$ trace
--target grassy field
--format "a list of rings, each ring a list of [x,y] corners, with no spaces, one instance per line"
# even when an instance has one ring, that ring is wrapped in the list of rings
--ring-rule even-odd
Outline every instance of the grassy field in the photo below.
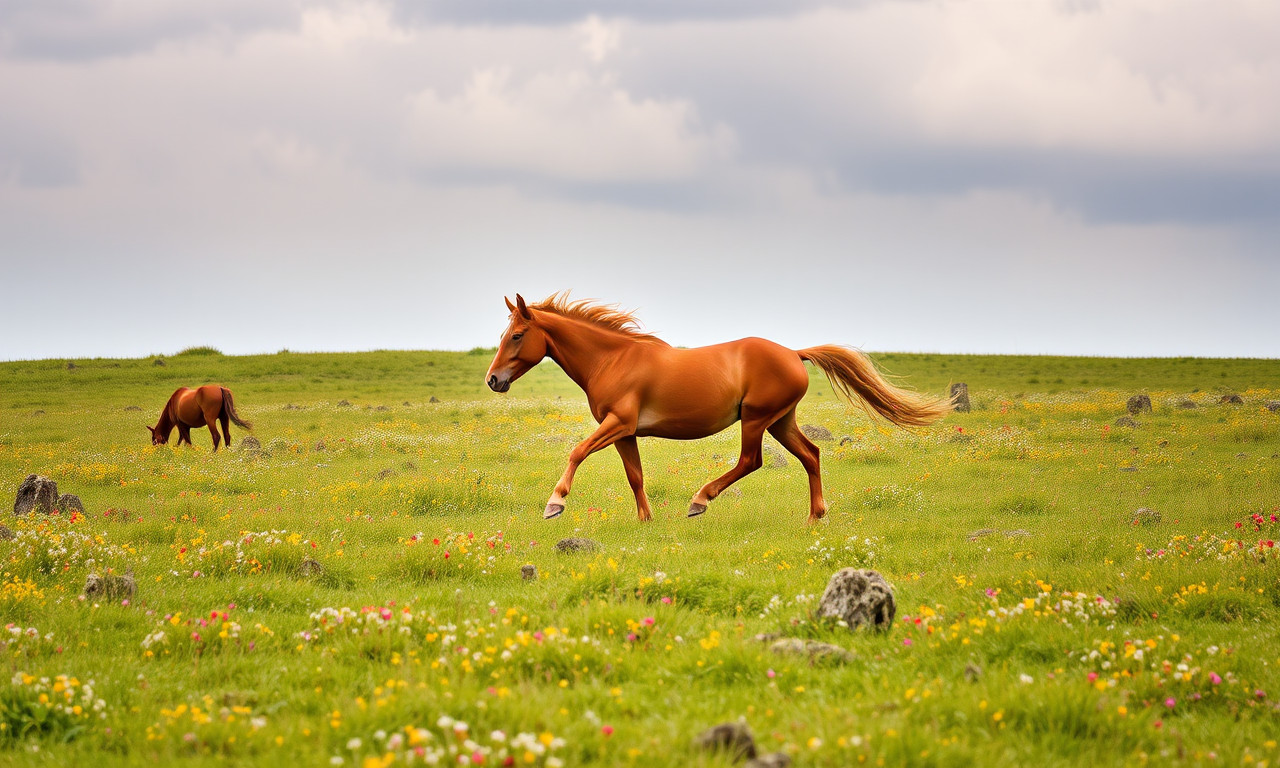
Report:
[[[879,426],[837,399],[817,373],[799,419],[828,428],[837,439],[821,444],[829,518],[807,528],[807,483],[798,462],[754,473],[693,520],[683,515],[692,492],[737,459],[737,428],[700,442],[640,441],[655,521],[640,525],[617,453],[597,453],[580,470],[566,515],[545,523],[540,512],[572,445],[593,429],[581,392],[548,362],[499,397],[481,382],[491,353],[295,354],[236,357],[196,350],[163,358],[0,363],[0,483],[11,497],[27,473],[43,474],[85,501],[85,514],[0,518],[17,535],[0,543],[0,655],[0,764],[325,765],[730,766],[729,757],[695,751],[693,736],[715,723],[745,719],[764,752],[789,752],[796,766],[916,765],[1274,764],[1280,761],[1280,569],[1273,546],[1280,509],[1280,415],[1264,405],[1280,398],[1280,361],[880,355],[877,361],[918,389],[942,394],[951,380],[969,383],[975,409],[915,434]],[[227,384],[261,445],[212,453],[207,430],[193,431],[194,449],[150,446],[146,430],[177,385]],[[827,578],[842,566],[874,567],[895,587],[899,614],[890,632],[853,632],[812,619]],[[772,632],[836,643],[854,654],[847,664],[776,655],[754,636]],[[87,574],[133,570],[138,590],[130,600],[81,599]],[[1148,392],[1155,411],[1118,426],[1129,394]],[[557,554],[554,543],[572,535],[600,542],[595,554]],[[1136,509],[1155,509],[1159,522],[1134,525]],[[524,582],[519,569],[531,562],[540,577]]]

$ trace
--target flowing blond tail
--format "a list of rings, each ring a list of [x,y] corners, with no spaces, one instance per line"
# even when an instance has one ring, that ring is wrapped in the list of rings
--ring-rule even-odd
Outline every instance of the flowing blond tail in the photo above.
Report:
[[[953,405],[949,399],[934,399],[894,386],[879,373],[870,359],[857,350],[834,345],[823,345],[797,351],[800,358],[812,362],[824,371],[834,388],[851,402],[860,406],[872,417],[878,415],[901,427],[921,427],[934,423],[952,411]]]

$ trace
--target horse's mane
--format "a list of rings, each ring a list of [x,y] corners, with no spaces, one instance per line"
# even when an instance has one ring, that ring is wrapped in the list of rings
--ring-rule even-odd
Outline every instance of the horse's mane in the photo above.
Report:
[[[634,313],[621,310],[615,305],[605,305],[596,303],[591,300],[570,300],[568,290],[550,296],[540,302],[528,305],[530,309],[545,312],[595,325],[641,340],[666,344],[655,336],[641,330],[639,321],[635,318]]]

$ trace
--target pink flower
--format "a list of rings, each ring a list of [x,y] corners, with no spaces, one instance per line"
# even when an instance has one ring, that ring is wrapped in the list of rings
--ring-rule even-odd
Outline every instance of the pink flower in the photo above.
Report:
[[[912,646],[913,642],[910,638],[904,638],[903,643],[904,646]]]
[[[768,669],[766,673],[768,678],[773,679],[776,675],[775,671],[771,668],[769,669]]]
[[[1210,672],[1210,679],[1213,685],[1218,685],[1222,682],[1222,678],[1215,672]]]
[[[661,602],[664,604],[668,604],[668,605],[672,603],[672,598],[665,596],[661,598]]]
[[[1176,698],[1170,697],[1165,700],[1164,704],[1167,708],[1172,709],[1176,706]]]
[[[471,762],[476,765],[482,764],[484,760],[484,755],[479,751],[474,751],[471,756]]]
[[[1095,682],[1099,675],[1095,672],[1088,672],[1087,678],[1089,682]]]
[[[614,732],[613,727],[609,725],[605,725],[601,727],[601,732],[605,738],[610,737]]]
[[[655,621],[654,617],[645,617],[642,621],[643,625],[650,626],[654,625]]]

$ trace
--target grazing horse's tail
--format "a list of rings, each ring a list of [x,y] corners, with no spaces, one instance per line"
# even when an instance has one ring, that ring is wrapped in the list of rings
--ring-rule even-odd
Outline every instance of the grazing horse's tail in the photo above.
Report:
[[[221,391],[223,400],[223,412],[236,425],[247,430],[252,430],[252,424],[241,419],[235,410],[233,398],[231,391],[225,387],[221,387]]]
[[[917,427],[929,425],[948,414],[954,406],[948,399],[934,399],[894,386],[879,373],[869,358],[857,350],[834,345],[824,345],[796,351],[801,359],[810,361],[822,369],[836,390],[851,402],[860,406],[871,416],[880,415],[900,427]]]

